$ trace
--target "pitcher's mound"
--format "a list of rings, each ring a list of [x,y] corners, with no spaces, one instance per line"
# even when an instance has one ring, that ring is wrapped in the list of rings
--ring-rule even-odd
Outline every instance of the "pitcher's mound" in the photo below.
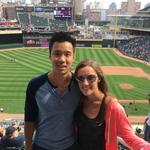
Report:
[[[122,89],[131,89],[135,87],[131,84],[125,83],[121,83],[120,86]]]

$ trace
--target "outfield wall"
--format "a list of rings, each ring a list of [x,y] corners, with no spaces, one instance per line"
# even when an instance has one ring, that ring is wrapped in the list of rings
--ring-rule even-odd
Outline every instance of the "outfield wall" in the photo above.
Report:
[[[102,39],[96,40],[98,39],[77,39],[77,43],[76,46],[79,47],[96,47],[94,46],[99,47],[112,47],[116,46],[116,40],[114,44],[114,40],[104,39],[100,40]],[[23,43],[25,47],[48,47],[48,43],[49,39],[45,37],[43,38],[35,38],[31,37],[33,38],[23,38]]]
[[[24,38],[23,41],[25,47],[48,47],[49,44],[48,43],[49,39],[43,38],[36,38],[32,39],[34,38],[29,39],[28,37],[28,39]],[[76,46],[79,47],[94,47],[92,46],[97,45],[98,47],[102,47],[102,40],[91,40],[93,41],[89,40],[77,40],[77,42]]]
[[[24,32],[23,35],[23,43],[25,47],[48,47],[50,38],[52,37],[53,33],[51,32]],[[109,40],[111,39],[77,39],[77,47],[96,47],[94,46],[99,47],[114,47],[115,45],[115,43],[113,39]]]
[[[52,33],[45,33],[38,35],[40,34],[35,34],[31,35],[31,34],[28,36],[21,33],[16,33],[18,34],[0,34],[0,50],[2,46],[3,48],[2,44],[17,44],[15,43],[23,44],[24,47],[48,47],[49,39],[51,38],[52,34]],[[116,41],[118,41],[119,40],[107,39],[77,39],[77,47],[116,47]],[[12,49],[14,47],[13,45]],[[10,48],[12,47],[7,47]],[[4,47],[5,49],[5,46]]]
[[[0,44],[6,44],[19,43],[23,43],[22,34],[0,34]]]

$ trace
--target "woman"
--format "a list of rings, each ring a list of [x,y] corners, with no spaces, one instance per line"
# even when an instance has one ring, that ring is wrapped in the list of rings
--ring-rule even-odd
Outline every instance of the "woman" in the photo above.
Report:
[[[112,97],[113,96],[108,95],[107,85],[102,72],[100,68],[95,61],[89,60],[85,60],[80,62],[76,68],[75,73],[75,77],[79,85],[80,90],[83,94],[80,107],[78,109],[76,116],[77,120],[78,134],[78,140],[81,150],[118,150],[118,144],[117,137],[121,137],[125,142],[128,146],[130,148],[134,150],[150,150],[150,144],[149,144],[135,135],[134,132],[122,106],[117,102],[116,98]]]

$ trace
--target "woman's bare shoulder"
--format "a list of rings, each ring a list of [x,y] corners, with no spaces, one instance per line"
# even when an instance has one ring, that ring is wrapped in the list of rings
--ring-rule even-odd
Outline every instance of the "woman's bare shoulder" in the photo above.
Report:
[[[114,96],[108,95],[107,97],[106,95],[105,102],[106,106],[107,105],[112,102],[114,101],[118,101],[117,100]]]

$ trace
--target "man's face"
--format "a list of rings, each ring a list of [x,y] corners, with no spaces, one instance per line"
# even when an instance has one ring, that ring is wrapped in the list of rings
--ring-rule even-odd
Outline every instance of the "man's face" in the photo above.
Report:
[[[19,135],[18,129],[17,131],[16,129],[13,133],[13,137],[18,137]]]
[[[55,73],[59,74],[64,75],[69,72],[70,72],[70,69],[74,59],[74,50],[72,44],[70,42],[64,41],[66,42],[55,42],[52,47],[50,56],[49,57],[52,63],[53,71]]]

